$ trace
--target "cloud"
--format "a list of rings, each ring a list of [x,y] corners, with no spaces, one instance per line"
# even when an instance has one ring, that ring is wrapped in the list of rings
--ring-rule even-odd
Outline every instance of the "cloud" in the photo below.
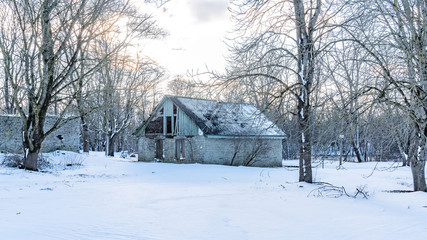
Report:
[[[202,22],[206,22],[220,18],[221,18],[226,14],[227,10],[228,4],[226,0],[190,0],[189,5],[190,3],[190,8],[192,13],[196,18],[197,20]]]

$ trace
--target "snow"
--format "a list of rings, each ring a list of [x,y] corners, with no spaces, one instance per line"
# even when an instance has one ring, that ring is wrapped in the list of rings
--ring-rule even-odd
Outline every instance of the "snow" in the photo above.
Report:
[[[304,75],[305,64],[307,63],[303,62],[301,64],[301,69],[299,73],[298,73],[300,77],[300,78],[302,81],[303,85],[305,85],[307,81],[305,80]]]
[[[230,136],[283,136],[286,134],[281,130],[259,110],[254,106],[250,104],[241,103],[219,102],[211,100],[207,100],[190,98],[169,96],[169,98],[183,110],[193,120],[204,133],[209,135]]]
[[[412,180],[409,167],[400,167],[391,163],[343,163],[343,170],[337,170],[338,163],[331,161],[320,162],[314,161],[313,175],[316,181],[329,183],[339,187],[343,186],[351,196],[357,187],[364,186],[369,195],[367,200],[360,196],[356,198],[344,196],[333,198],[317,194],[320,185],[297,182],[298,176],[297,167],[272,168],[238,167],[213,165],[152,163],[138,162],[134,158],[126,159],[107,157],[102,153],[92,152],[88,155],[65,152],[46,155],[54,165],[43,172],[32,172],[0,166],[0,235],[2,239],[210,239],[374,239],[424,239],[427,234],[427,194],[422,192],[408,193],[393,193],[389,190],[412,190]],[[283,161],[286,166],[296,166],[298,161]],[[69,163],[78,165],[68,167]]]

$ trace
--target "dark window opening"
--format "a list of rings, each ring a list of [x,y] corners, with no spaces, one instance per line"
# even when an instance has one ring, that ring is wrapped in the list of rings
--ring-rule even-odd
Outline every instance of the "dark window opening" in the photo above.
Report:
[[[173,105],[173,114],[177,114],[177,109],[176,105]]]
[[[160,115],[163,115],[164,113],[164,108],[161,108],[159,112]]]
[[[172,117],[168,116],[167,118],[166,116],[166,134],[172,134]]]
[[[153,120],[147,124],[147,126],[145,130],[145,134],[148,135],[163,135],[163,117],[159,117],[155,120]]]
[[[155,158],[158,159],[163,159],[163,140],[161,139],[157,139],[156,142],[156,154]]]
[[[185,159],[185,139],[176,139],[176,158],[179,159]]]
[[[178,128],[177,127],[177,118],[175,115],[173,118],[173,123],[174,129],[175,130],[173,131],[175,136],[177,133]]]

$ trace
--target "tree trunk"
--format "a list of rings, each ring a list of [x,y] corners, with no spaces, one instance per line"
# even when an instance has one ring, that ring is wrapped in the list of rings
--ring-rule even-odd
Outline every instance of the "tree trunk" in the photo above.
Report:
[[[115,136],[117,136],[110,133],[109,132],[106,136],[107,139],[106,144],[106,155],[109,156],[114,156],[115,140]]]
[[[305,182],[312,183],[312,179],[311,156],[311,137],[308,119],[308,116],[303,116],[306,114],[300,114],[299,119],[299,131],[300,135],[299,139],[300,145],[299,149],[300,157],[299,156],[300,170],[299,181],[303,181]],[[307,107],[303,107],[302,109],[306,109],[307,115],[309,114],[308,111],[309,111]]]
[[[11,98],[9,92],[9,78],[7,74],[8,73],[5,73],[4,84],[4,95],[6,111],[7,114],[11,114],[13,113],[11,103],[12,103]]]
[[[28,149],[27,150],[28,153],[25,154],[24,163],[24,169],[34,171],[38,171],[38,162],[39,150],[35,150],[31,151]]]
[[[343,163],[342,158],[343,160],[343,138],[341,138],[345,135],[340,135],[339,146],[339,155],[340,153],[339,160],[339,166],[341,167]]]
[[[360,151],[355,142],[356,141],[352,141],[352,146],[355,153],[356,154],[357,162],[361,163],[362,162],[362,158],[360,152]]]
[[[89,130],[87,125],[83,116],[81,116],[82,132],[83,150],[83,152],[89,152]]]
[[[420,157],[423,158],[424,158],[423,160],[418,159],[418,160],[414,157],[411,162],[411,169],[413,177],[414,191],[422,191],[427,192],[426,180],[425,178],[425,157]]]
[[[402,157],[402,165],[403,167],[408,166],[409,166],[408,161],[406,157]]]
[[[406,143],[401,143],[403,142],[402,137],[397,130],[398,129],[395,129],[395,133],[393,134],[394,140],[396,143],[398,147],[399,151],[402,161],[402,166],[409,166],[408,159],[408,152],[406,151],[409,147],[410,142],[410,138],[407,139],[409,140],[404,142]]]
[[[419,125],[415,124],[414,134],[413,135],[409,152],[409,155],[414,187],[414,191],[422,191],[426,192],[427,190],[425,175],[425,166],[426,156],[425,158],[426,150],[426,137],[420,129]]]
[[[424,134],[424,130],[423,132],[417,124],[415,128],[415,133],[414,135],[415,141],[413,141],[414,146],[412,149],[411,160],[410,158],[412,175],[413,177],[414,191],[422,191],[426,192],[427,190],[425,175],[425,166],[426,156],[425,158],[426,150],[426,137]]]
[[[305,182],[312,183],[312,179],[311,156],[311,135],[309,117],[311,113],[310,110],[310,105],[305,86],[301,86],[301,96],[305,96],[303,101],[299,101],[298,106],[299,112],[298,116],[299,130],[299,150],[300,158],[299,156],[300,170],[299,181],[303,181]]]
[[[34,171],[38,171],[38,163],[39,153],[41,149],[42,137],[43,122],[34,122],[23,125],[23,134],[22,144],[24,152],[24,160],[23,165],[24,169]]]
[[[114,138],[112,139],[110,139],[108,149],[108,151],[107,155],[110,156],[114,156],[114,152],[115,144]]]
[[[293,0],[293,6],[295,11],[296,37],[298,51],[297,60],[298,72],[299,94],[297,97],[298,106],[297,107],[298,113],[299,133],[300,173],[299,180],[312,183],[311,154],[311,120],[312,114],[310,100],[311,87],[314,79],[315,55],[314,51],[313,34],[316,29],[317,19],[320,13],[321,1],[318,0],[313,11],[310,10],[310,20],[306,23],[306,14],[308,14],[304,9],[304,1],[300,0]]]

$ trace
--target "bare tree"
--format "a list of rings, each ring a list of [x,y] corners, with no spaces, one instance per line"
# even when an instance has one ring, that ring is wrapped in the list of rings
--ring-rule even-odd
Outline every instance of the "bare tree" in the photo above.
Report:
[[[106,65],[101,72],[102,90],[101,90],[103,106],[100,113],[103,117],[103,123],[106,142],[106,155],[110,156],[114,156],[115,144],[119,135],[128,127],[135,116],[135,107],[144,100],[153,88],[155,88],[161,79],[163,72],[157,65],[150,61],[144,60],[138,57],[134,60],[127,58],[124,56],[120,57],[116,56],[113,61]]]
[[[16,32],[3,28],[2,33],[6,35],[10,42],[16,42],[15,51],[7,51],[2,41],[3,55],[16,65],[4,65],[12,90],[13,103],[23,122],[22,132],[24,155],[24,168],[31,170],[38,170],[37,162],[42,142],[47,136],[66,122],[65,117],[70,113],[71,107],[77,95],[77,91],[69,91],[70,87],[80,78],[90,75],[96,67],[88,69],[76,79],[73,74],[78,67],[81,51],[94,37],[104,34],[116,23],[121,13],[128,7],[128,2],[119,0],[104,0],[100,1],[84,0],[78,2],[57,0],[32,1],[15,0],[11,1],[1,1],[1,13],[7,12],[7,21],[16,28]],[[59,102],[62,106],[58,115],[58,119],[50,129],[44,129],[44,123],[50,108]]]
[[[312,144],[311,134],[312,128],[313,113],[311,101],[313,91],[319,86],[316,75],[318,71],[321,54],[332,44],[326,40],[327,35],[337,26],[333,18],[340,9],[340,5],[319,0],[278,0],[276,1],[247,1],[243,5],[236,3],[234,14],[239,22],[243,23],[239,27],[239,31],[244,32],[244,36],[234,49],[234,57],[231,61],[234,67],[228,78],[230,80],[238,79],[244,77],[249,77],[266,79],[277,84],[274,91],[268,93],[273,101],[283,101],[289,95],[294,97],[295,109],[294,113],[298,121],[298,132],[300,171],[299,181],[313,182],[311,166]],[[274,104],[278,107],[283,104]]]
[[[197,83],[188,79],[181,75],[178,75],[174,77],[168,82],[168,88],[170,92],[174,95],[180,96],[193,97],[196,95],[201,95],[197,93]]]
[[[427,36],[425,30],[427,26],[427,3],[423,1],[399,0],[389,0],[381,1],[377,0],[368,2],[362,1],[357,1],[354,9],[358,10],[357,14],[361,15],[366,24],[363,28],[353,25],[346,27],[347,32],[351,39],[359,44],[371,57],[371,62],[373,66],[373,72],[384,79],[383,85],[367,86],[368,91],[375,93],[378,101],[396,106],[406,115],[410,122],[413,130],[408,154],[410,161],[415,191],[427,191],[425,176],[427,113],[426,93],[427,84]],[[371,35],[366,35],[366,29],[382,29]]]

